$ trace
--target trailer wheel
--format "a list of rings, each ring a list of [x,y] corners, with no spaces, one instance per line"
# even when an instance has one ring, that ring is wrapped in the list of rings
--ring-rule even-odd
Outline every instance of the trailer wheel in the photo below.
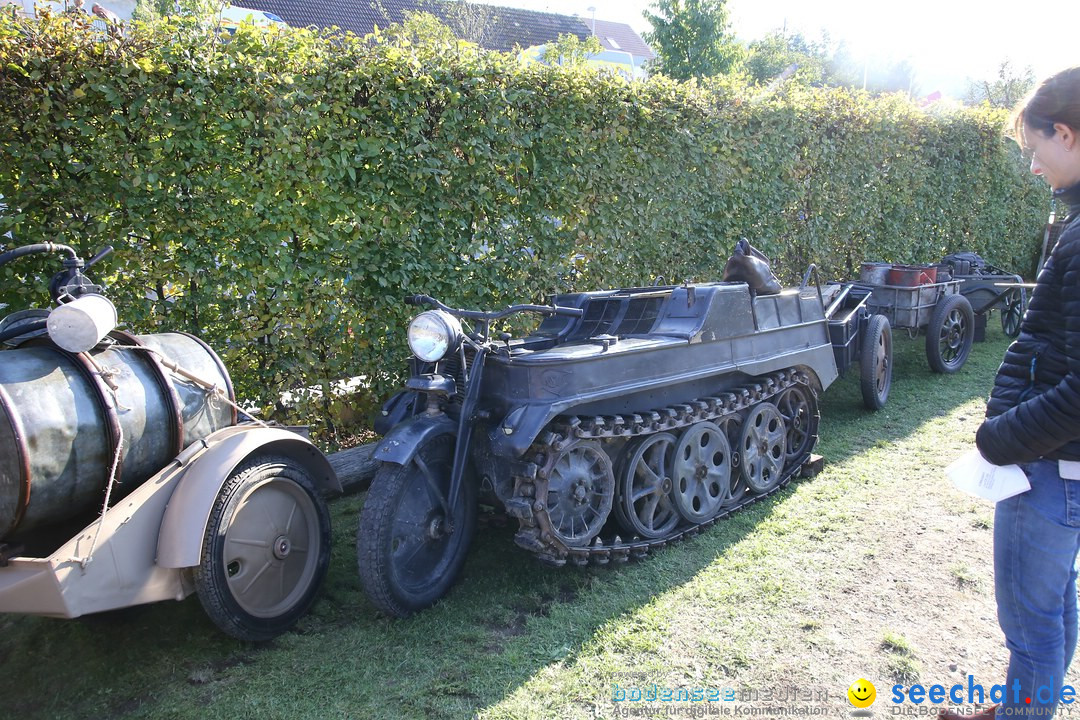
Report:
[[[963,295],[955,294],[943,297],[935,306],[927,326],[926,345],[926,353],[929,366],[935,373],[954,373],[963,366],[970,352],[974,337],[974,314],[970,303]]]
[[[330,553],[330,520],[328,510],[308,471],[292,459],[258,454],[239,466],[225,482],[212,509],[204,538],[201,563],[194,571],[195,588],[203,608],[214,623],[227,634],[245,641],[266,641],[288,630],[311,606],[327,570]]]
[[[455,438],[450,435],[441,435],[424,444],[408,464],[383,463],[373,480],[360,515],[356,543],[359,575],[365,594],[378,609],[391,616],[404,617],[430,606],[446,594],[455,581],[467,554],[475,528],[476,506],[475,485],[466,478],[456,499],[453,517],[448,517],[446,510]]]
[[[1024,288],[1013,288],[1006,292],[1002,299],[1001,320],[1002,330],[1006,336],[1013,338],[1019,336],[1021,322],[1026,308],[1026,296]]]
[[[885,406],[891,388],[892,370],[892,350],[891,327],[887,317],[876,313],[870,319],[866,327],[865,334],[861,341],[860,354],[860,383],[864,406],[870,410],[878,410]]]

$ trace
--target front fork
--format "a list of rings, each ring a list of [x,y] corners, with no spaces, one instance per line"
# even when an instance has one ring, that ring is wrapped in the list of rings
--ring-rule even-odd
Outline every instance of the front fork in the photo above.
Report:
[[[416,393],[417,412],[409,421],[396,423],[384,435],[384,439],[377,447],[374,454],[376,460],[404,465],[414,461],[447,517],[447,524],[454,517],[475,425],[479,415],[477,408],[487,349],[479,348],[464,380],[465,391],[456,425],[441,407],[440,399],[453,393],[453,380],[440,378],[437,383],[409,382],[406,389]],[[444,494],[440,479],[445,468],[431,468],[419,453],[420,448],[435,438],[451,434],[456,435],[448,492]],[[401,410],[393,406],[389,410],[390,416]],[[412,378],[420,379],[415,372]]]
[[[449,492],[447,500],[448,520],[453,517],[462,483],[475,423],[476,407],[478,403],[486,356],[489,352],[487,348],[481,346],[475,354],[471,368],[463,368],[463,372],[467,372],[466,389],[459,417]]]

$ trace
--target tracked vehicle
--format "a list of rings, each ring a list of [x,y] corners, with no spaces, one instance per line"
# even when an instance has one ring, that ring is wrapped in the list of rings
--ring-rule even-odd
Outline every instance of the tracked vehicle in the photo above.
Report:
[[[427,296],[411,296],[410,303],[434,307],[411,321],[412,372],[405,389],[384,405],[375,457],[382,462],[360,517],[357,541],[360,576],[368,597],[385,613],[401,616],[430,605],[450,588],[468,549],[479,499],[517,519],[516,543],[551,565],[621,562],[699,531],[735,509],[769,495],[805,468],[819,433],[818,395],[849,365],[859,362],[865,404],[875,409],[884,404],[891,380],[891,336],[887,320],[866,310],[867,292],[850,285],[809,285],[810,270],[801,286],[765,296],[743,282],[716,282],[556,295],[550,305],[517,305],[498,312],[455,310]],[[492,324],[516,313],[540,313],[545,319],[526,338],[493,335]]]

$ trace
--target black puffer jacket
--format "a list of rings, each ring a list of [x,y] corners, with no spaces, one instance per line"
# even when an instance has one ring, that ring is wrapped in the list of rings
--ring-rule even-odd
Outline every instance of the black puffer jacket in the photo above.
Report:
[[[1043,457],[1049,459],[1080,460],[1080,183],[1055,194],[1069,208],[1067,224],[1039,274],[1018,338],[1010,346],[998,371],[987,408],[987,418],[977,432],[977,446],[985,458],[997,465],[1027,462]]]

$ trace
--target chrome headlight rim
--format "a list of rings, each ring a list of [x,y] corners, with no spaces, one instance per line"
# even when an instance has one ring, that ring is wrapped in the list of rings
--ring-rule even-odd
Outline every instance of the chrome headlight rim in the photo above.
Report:
[[[409,326],[407,333],[408,344],[413,355],[424,362],[437,362],[459,347],[463,334],[460,322],[456,317],[440,309],[426,311],[414,317]]]

